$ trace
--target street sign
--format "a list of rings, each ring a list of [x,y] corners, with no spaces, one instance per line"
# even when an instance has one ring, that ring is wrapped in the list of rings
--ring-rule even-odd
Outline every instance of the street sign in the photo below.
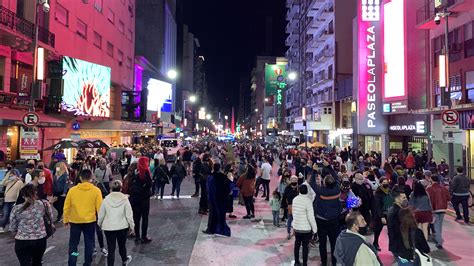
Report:
[[[25,113],[22,119],[23,124],[27,127],[33,127],[37,125],[38,124],[40,119],[38,114],[34,112],[28,112],[26,113]]]
[[[453,137],[446,137],[446,143],[455,143],[455,138]]]
[[[443,121],[443,124],[452,125],[454,125],[458,123],[459,119],[459,114],[456,110],[452,110],[451,109],[443,111],[441,116]]]

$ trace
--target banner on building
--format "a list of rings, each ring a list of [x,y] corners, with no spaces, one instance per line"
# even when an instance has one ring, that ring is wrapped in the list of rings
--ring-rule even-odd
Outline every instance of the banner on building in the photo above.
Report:
[[[277,90],[280,89],[284,90],[287,84],[286,83],[287,76],[286,69],[286,65],[278,64],[267,64],[265,67],[265,91],[266,96],[275,95],[277,94]]]
[[[20,158],[28,160],[29,159],[40,159],[38,151],[39,151],[39,132],[32,132],[26,131],[25,132],[23,128],[21,128],[20,135]]]
[[[364,0],[359,0],[358,9],[358,105],[358,133],[362,135],[378,135],[387,133],[387,120],[383,113],[382,105],[384,65],[383,56],[383,0],[377,0],[370,1]]]

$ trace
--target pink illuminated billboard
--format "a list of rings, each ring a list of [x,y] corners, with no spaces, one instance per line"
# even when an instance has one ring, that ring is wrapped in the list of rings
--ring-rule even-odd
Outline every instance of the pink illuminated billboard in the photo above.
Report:
[[[358,123],[358,133],[364,135],[379,135],[387,132],[387,121],[383,114],[382,106],[384,69],[383,50],[384,41],[383,34],[383,0],[358,0],[358,11]]]

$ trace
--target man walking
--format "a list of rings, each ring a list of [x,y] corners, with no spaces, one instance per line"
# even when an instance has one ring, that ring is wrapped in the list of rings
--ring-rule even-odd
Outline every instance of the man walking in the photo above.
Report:
[[[404,249],[403,245],[404,245],[400,228],[400,224],[399,213],[402,208],[408,208],[408,200],[405,193],[400,191],[395,191],[391,194],[393,194],[394,201],[393,206],[389,209],[387,217],[387,225],[389,240],[389,251],[393,252],[393,256],[399,263],[399,252]]]
[[[444,216],[446,212],[448,205],[449,200],[450,202],[450,197],[448,189],[439,184],[440,175],[436,175],[432,176],[433,184],[426,189],[428,195],[430,199],[433,211],[434,220],[435,236],[436,246],[438,249],[442,249],[443,240],[442,237],[442,228]]]
[[[335,255],[338,263],[344,266],[348,265],[361,266],[369,265],[376,266],[383,265],[377,255],[377,251],[374,246],[367,242],[364,236],[367,234],[367,224],[363,216],[357,211],[353,211],[346,216],[345,221],[348,229],[340,233],[336,242],[336,246]]]
[[[470,191],[469,192],[470,184],[469,180],[464,173],[464,167],[457,167],[457,173],[454,177],[452,182],[450,186],[450,190],[452,194],[452,199],[451,201],[455,210],[456,214],[456,221],[464,219],[465,224],[469,224],[469,213],[468,202]],[[462,217],[459,208],[459,204],[461,204],[463,209],[463,215]]]
[[[261,178],[261,182],[263,186],[264,192],[263,196],[261,197],[265,197],[265,201],[269,201],[269,187],[272,171],[272,167],[270,163],[268,162],[268,158],[264,157],[262,166],[261,167],[262,174]]]
[[[85,260],[84,265],[91,265],[95,241],[95,231],[97,218],[97,214],[100,208],[102,201],[102,195],[100,189],[95,186],[91,183],[92,177],[92,172],[87,169],[81,171],[80,175],[81,183],[70,189],[65,200],[63,217],[65,226],[70,226],[69,251],[69,256],[68,265],[71,266],[76,265],[78,256],[78,246],[82,232],[84,235],[84,253]]]

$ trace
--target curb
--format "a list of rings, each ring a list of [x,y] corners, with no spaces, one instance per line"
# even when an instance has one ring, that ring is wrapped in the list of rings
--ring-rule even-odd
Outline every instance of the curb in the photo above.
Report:
[[[456,217],[456,215],[455,211],[451,209],[447,209],[447,210],[446,214],[452,217]],[[474,216],[473,218],[470,214],[470,223],[474,223]]]

